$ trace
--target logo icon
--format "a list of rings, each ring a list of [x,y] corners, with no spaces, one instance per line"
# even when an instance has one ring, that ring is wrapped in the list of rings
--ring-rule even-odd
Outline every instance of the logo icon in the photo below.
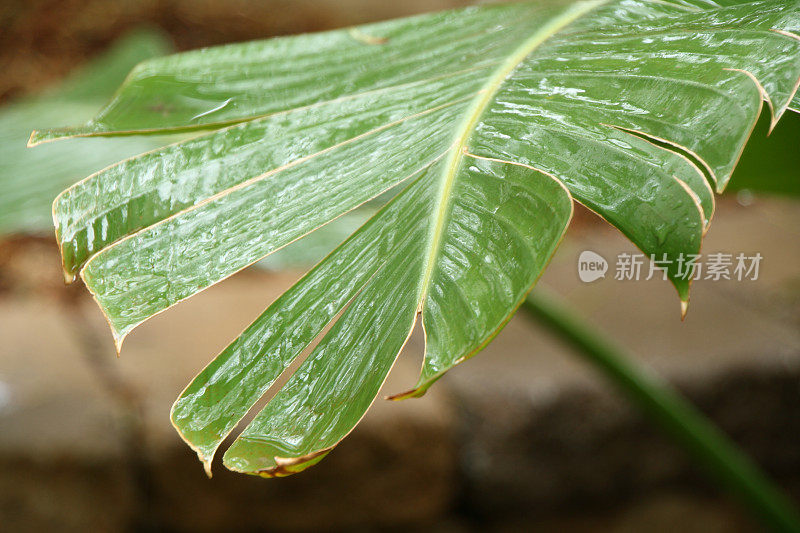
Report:
[[[605,277],[605,275],[608,270],[608,262],[600,255],[592,251],[586,250],[581,253],[578,260],[578,276],[582,282],[589,283]]]

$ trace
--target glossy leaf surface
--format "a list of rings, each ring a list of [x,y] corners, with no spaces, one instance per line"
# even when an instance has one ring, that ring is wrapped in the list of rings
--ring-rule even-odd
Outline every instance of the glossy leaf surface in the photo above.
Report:
[[[389,190],[392,200],[280,298],[196,377],[173,406],[172,423],[208,467],[221,442],[295,360],[308,357],[224,454],[230,469],[269,477],[292,474],[318,461],[352,430],[370,405],[418,319],[426,333],[426,352],[419,381],[396,399],[420,395],[449,369],[475,354],[502,328],[543,271],[569,223],[574,199],[600,214],[647,254],[672,262],[666,273],[686,306],[690,273],[678,270],[680,254],[696,254],[714,211],[713,189],[724,189],[766,99],[775,124],[792,101],[800,75],[799,2],[769,1],[720,7],[705,2],[599,1],[492,5],[374,24],[353,29],[214,48],[144,62],[135,69],[110,104],[94,120],[76,128],[38,132],[33,139],[217,129],[181,143],[122,162],[65,191],[55,202],[56,228],[68,276],[80,274],[106,314],[119,344],[136,325]]]

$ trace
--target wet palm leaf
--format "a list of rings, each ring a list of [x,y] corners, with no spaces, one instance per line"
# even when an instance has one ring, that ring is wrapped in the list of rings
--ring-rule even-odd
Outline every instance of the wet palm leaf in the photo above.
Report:
[[[224,464],[235,471],[271,476],[288,475],[315,463],[352,430],[373,400],[418,319],[426,333],[426,352],[419,381],[396,399],[420,395],[449,369],[480,351],[504,325],[544,269],[569,224],[574,200],[582,203],[612,223],[646,253],[676,263],[681,254],[697,253],[714,210],[712,187],[723,190],[766,100],[775,123],[789,106],[800,78],[799,2],[768,1],[718,8],[707,2],[600,0],[583,2],[506,4],[459,10],[331,32],[219,47],[148,61],[136,67],[111,103],[93,120],[77,128],[36,132],[33,143],[69,137],[213,129],[198,138],[122,162],[65,191],[55,202],[56,226],[67,276],[80,274],[107,316],[118,343],[140,323],[381,194],[395,191],[383,208],[275,302],[192,381],[174,405],[171,420],[208,468],[221,442],[292,362],[310,350],[310,355],[224,454]],[[686,274],[671,265],[666,272],[685,305],[689,284]]]

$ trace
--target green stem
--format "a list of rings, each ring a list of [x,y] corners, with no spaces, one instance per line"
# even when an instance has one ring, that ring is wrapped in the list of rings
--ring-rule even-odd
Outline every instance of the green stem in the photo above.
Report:
[[[583,322],[540,286],[523,304],[522,309],[555,332],[600,370],[640,408],[728,490],[740,499],[769,528],[775,531],[800,531],[800,516],[790,501],[732,441],[676,391],[634,363],[633,359],[592,327]]]

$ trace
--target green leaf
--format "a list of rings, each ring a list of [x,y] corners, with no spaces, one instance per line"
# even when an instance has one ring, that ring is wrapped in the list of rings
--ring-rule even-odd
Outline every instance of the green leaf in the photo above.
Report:
[[[25,148],[32,127],[44,124],[58,126],[88,119],[105,103],[109,100],[130,69],[142,60],[171,52],[171,48],[160,33],[149,31],[139,31],[119,40],[105,55],[96,59],[62,84],[39,95],[7,106],[0,111],[0,190],[0,235],[10,233],[43,233],[52,231],[51,204],[59,192],[88,174],[130,156],[162,146],[166,143],[158,138],[95,139],[82,142],[70,141],[31,150]]]
[[[665,272],[686,307],[691,272],[679,272],[678,258],[698,252],[714,208],[712,187],[724,189],[766,99],[774,125],[790,104],[800,78],[800,40],[790,32],[800,21],[799,1],[767,1],[723,7],[667,1],[596,1],[491,5],[375,24],[346,30],[219,47],[148,61],[137,66],[109,105],[83,127],[35,132],[33,139],[217,129],[192,139],[122,162],[66,190],[55,202],[56,228],[68,276],[81,275],[108,318],[118,344],[138,324],[374,198],[389,194],[393,199],[274,303],[195,378],[173,406],[172,423],[208,468],[221,443],[293,362],[300,366],[226,452],[223,462],[233,470],[270,477],[294,473],[318,461],[353,429],[372,401],[418,319],[424,328],[427,347],[419,381],[396,399],[421,395],[450,368],[478,352],[501,329],[539,277],[568,226],[574,199],[600,214],[646,253],[672,262]]]

